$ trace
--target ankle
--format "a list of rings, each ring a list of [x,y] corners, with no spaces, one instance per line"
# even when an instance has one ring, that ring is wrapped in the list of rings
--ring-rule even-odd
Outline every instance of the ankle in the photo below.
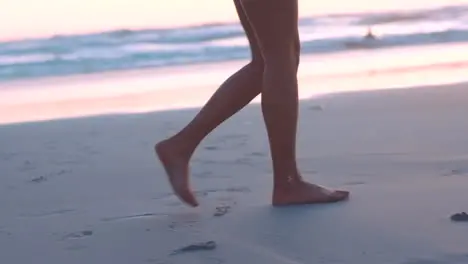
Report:
[[[164,140],[159,143],[160,144],[169,148],[173,151],[188,158],[190,158],[192,155],[196,147],[196,145],[195,145],[182,137],[182,136],[177,134],[169,138]]]
[[[302,177],[298,174],[294,174],[284,177],[275,177],[274,180],[274,186],[273,188],[274,192],[284,193],[296,190],[298,185],[301,185],[302,181]]]

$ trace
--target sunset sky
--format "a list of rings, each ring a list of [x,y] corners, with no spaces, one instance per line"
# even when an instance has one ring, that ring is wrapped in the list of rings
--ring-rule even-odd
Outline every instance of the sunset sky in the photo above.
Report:
[[[99,31],[103,30],[127,28],[149,28],[174,26],[212,22],[222,22],[235,20],[236,18],[231,0],[0,0],[0,40],[47,36],[58,34],[68,34]],[[388,9],[408,9],[441,5],[468,4],[468,0],[382,0],[378,1],[356,0],[352,1],[334,0],[321,1],[309,0],[300,0],[300,12],[302,16],[319,13],[365,11]]]

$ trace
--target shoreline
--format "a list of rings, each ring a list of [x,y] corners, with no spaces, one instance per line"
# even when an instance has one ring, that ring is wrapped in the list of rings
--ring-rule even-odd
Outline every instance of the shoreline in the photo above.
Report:
[[[299,74],[332,77],[338,77],[344,73],[348,73],[352,74],[374,72],[378,73],[382,72],[398,70],[417,70],[425,67],[429,68],[434,67],[445,67],[456,64],[465,66],[468,62],[468,55],[461,52],[468,49],[468,43],[438,43],[419,46],[392,47],[375,49],[351,49],[332,53],[314,54],[302,53]],[[47,76],[28,79],[19,79],[4,81],[0,81],[0,92],[3,90],[53,85],[74,82],[87,81],[101,81],[109,79],[122,79],[152,75],[159,77],[166,75],[188,74],[190,72],[227,72],[235,70],[249,62],[249,58],[214,62],[205,62],[182,65],[173,65],[169,66],[114,70],[99,72],[81,73],[59,76]],[[353,58],[363,59],[366,63],[366,67],[357,71],[353,71],[353,64],[349,65],[349,60],[352,63]],[[380,66],[372,56],[377,56],[386,62]],[[338,61],[332,67],[328,66],[329,61]],[[413,56],[415,57],[407,61],[403,59],[408,56]],[[420,55],[414,56],[414,51],[420,53]],[[418,57],[424,57],[424,59],[416,58]],[[341,70],[336,73],[337,69]],[[325,71],[321,70],[325,67]]]
[[[212,94],[217,87],[207,87],[199,86],[190,88],[198,90],[188,98],[181,98],[178,94],[190,91],[171,90],[159,91],[150,91],[138,93],[117,95],[110,97],[99,97],[80,99],[72,99],[60,100],[49,102],[30,103],[7,106],[0,106],[0,126],[5,126],[23,123],[30,123],[79,118],[95,117],[109,115],[142,114],[156,112],[200,108]],[[423,85],[419,83],[411,86],[393,86],[382,87],[372,86],[356,88],[350,86],[348,80],[343,79],[344,85],[335,87],[335,90],[329,90],[325,88],[313,89],[304,89],[300,90],[300,100],[306,100],[328,96],[353,93],[421,89],[443,89],[447,87],[468,87],[468,81],[458,82],[444,82],[428,84]],[[249,105],[253,105],[261,103],[259,95]],[[301,83],[310,83],[311,79],[302,79]],[[358,80],[358,83],[363,82]]]
[[[83,76],[62,77],[52,78],[36,81],[31,80],[14,82],[7,85],[0,83],[0,124],[37,121],[61,118],[106,114],[147,112],[181,108],[200,107],[227,77],[247,62],[245,59],[214,64],[192,65],[155,69],[134,70],[123,72],[113,72]],[[448,85],[468,82],[468,59],[457,58],[458,51],[468,45],[455,45],[450,49],[434,54],[432,59],[436,64],[426,64],[421,59],[404,64],[398,64],[416,49],[396,49],[391,52],[373,51],[358,51],[321,57],[312,55],[304,56],[298,73],[300,97],[301,99],[342,92],[408,88],[422,88],[433,85]],[[430,54],[440,46],[435,46],[426,49],[422,54]],[[259,103],[258,97],[251,103]],[[355,68],[357,59],[361,63]]]

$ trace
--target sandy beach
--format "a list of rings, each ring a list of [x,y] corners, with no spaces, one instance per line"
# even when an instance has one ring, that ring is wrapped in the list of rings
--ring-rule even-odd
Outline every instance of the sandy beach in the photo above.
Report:
[[[37,105],[2,105],[0,133],[0,260],[6,264],[51,263],[125,264],[150,263],[234,263],[303,264],[307,263],[388,264],[468,263],[468,248],[467,223],[450,221],[450,215],[468,210],[468,121],[468,83],[411,86],[415,81],[415,76],[399,89],[389,89],[392,81],[403,80],[394,76],[364,76],[351,79],[339,79],[343,89],[328,94],[324,89],[302,88],[298,145],[299,164],[305,178],[327,186],[349,189],[353,194],[349,201],[335,205],[305,206],[278,209],[270,207],[270,194],[272,182],[268,147],[260,109],[256,101],[208,137],[196,152],[192,164],[192,182],[202,206],[193,210],[181,204],[171,193],[161,166],[153,155],[153,144],[178,130],[195,115],[198,105],[204,101],[214,88],[203,87],[187,101],[177,97],[182,91],[153,91],[132,96],[124,95],[105,100],[95,99],[47,102]],[[213,241],[216,245],[206,250],[176,251],[185,246]],[[124,111],[141,104],[143,113],[117,114],[120,106]],[[318,87],[311,79],[301,78],[301,87]],[[104,115],[95,115],[107,107],[113,110]],[[152,102],[158,106],[146,108]]]
[[[468,48],[468,0],[391,0],[372,3],[368,1],[299,1],[297,28],[301,54],[298,76],[300,107],[297,154],[301,174],[309,182],[351,192],[350,199],[342,203],[283,207],[271,207],[273,181],[269,147],[260,105],[261,96],[207,137],[196,151],[191,162],[191,183],[200,206],[193,209],[182,203],[172,192],[163,168],[154,152],[154,144],[172,135],[188,123],[224,80],[251,60],[250,45],[232,2],[214,0],[192,1],[132,0],[104,1],[80,0],[6,1],[0,3],[0,17],[16,23],[0,23],[0,264],[468,264],[468,258]],[[257,14],[253,5],[248,20]]]

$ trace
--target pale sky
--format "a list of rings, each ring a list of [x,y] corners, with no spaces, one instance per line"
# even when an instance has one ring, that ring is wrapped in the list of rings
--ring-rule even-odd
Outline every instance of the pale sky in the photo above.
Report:
[[[16,39],[21,38],[49,36],[57,34],[67,34],[99,31],[124,28],[128,29],[164,27],[213,22],[221,22],[232,21],[237,18],[233,7],[232,0],[0,0],[0,40]],[[468,0],[380,0],[376,1],[364,0],[299,0],[301,16],[319,13],[338,12],[371,11],[382,9],[406,9],[435,6],[439,5],[468,4]]]

